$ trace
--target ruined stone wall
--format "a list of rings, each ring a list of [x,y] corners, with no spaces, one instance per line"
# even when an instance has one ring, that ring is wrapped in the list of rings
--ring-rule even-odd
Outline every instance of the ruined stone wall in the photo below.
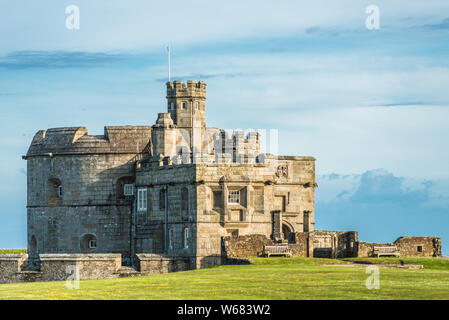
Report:
[[[358,257],[370,257],[374,256],[374,247],[386,247],[393,246],[393,244],[389,243],[372,243],[364,242],[360,241],[358,244]]]
[[[393,244],[397,246],[400,252],[401,256],[418,256],[437,257],[441,256],[441,238],[435,237],[399,237]]]
[[[274,241],[268,238],[264,235],[258,234],[253,234],[251,235],[246,235],[234,237],[230,236],[227,236],[223,238],[224,253],[227,258],[242,257],[247,257],[262,256],[264,246],[274,245]]]
[[[378,243],[358,242],[358,257],[370,257],[374,256],[374,247],[388,247],[395,246],[399,249],[400,256],[418,256],[437,257],[441,256],[441,238],[435,237],[400,237],[392,243]]]
[[[357,257],[357,251],[358,233],[355,231],[335,231],[317,230],[309,233],[309,257],[332,258]]]
[[[294,233],[289,242],[277,243],[265,235],[260,234],[256,234],[240,236],[231,236],[223,237],[223,250],[226,257],[243,257],[262,256],[264,246],[277,245],[287,245],[292,252],[292,256],[301,257],[335,258],[352,257],[357,256],[357,232],[351,231],[327,231],[317,230],[319,231]]]

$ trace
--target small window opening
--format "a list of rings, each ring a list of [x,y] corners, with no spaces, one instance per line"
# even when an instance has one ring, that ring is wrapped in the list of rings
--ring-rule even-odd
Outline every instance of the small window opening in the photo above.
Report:
[[[93,249],[97,247],[97,243],[96,240],[89,240],[89,241],[88,245],[89,249]]]
[[[233,204],[239,204],[240,196],[240,191],[229,191],[228,194],[228,203]]]

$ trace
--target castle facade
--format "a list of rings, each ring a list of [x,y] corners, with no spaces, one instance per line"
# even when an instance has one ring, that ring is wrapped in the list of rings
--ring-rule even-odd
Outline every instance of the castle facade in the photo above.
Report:
[[[315,158],[302,156],[278,156],[260,152],[261,135],[257,132],[228,131],[206,126],[206,83],[191,81],[184,82],[167,82],[167,112],[159,113],[155,124],[151,126],[135,126],[105,127],[104,135],[98,136],[89,135],[86,127],[58,128],[39,131],[34,137],[26,155],[28,178],[28,251],[30,260],[42,254],[71,253],[120,253],[125,263],[132,263],[136,254],[160,254],[185,258],[192,268],[220,264],[223,256],[223,238],[259,234],[276,243],[291,242],[297,232],[313,232],[315,228],[314,189],[317,185],[315,181]]]

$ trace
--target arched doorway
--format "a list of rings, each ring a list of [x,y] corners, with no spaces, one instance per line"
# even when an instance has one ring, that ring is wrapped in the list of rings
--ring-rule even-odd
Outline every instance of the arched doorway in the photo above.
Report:
[[[282,223],[282,239],[286,241],[290,240],[289,239],[289,236],[292,231],[293,233],[293,228],[287,224],[286,223]]]

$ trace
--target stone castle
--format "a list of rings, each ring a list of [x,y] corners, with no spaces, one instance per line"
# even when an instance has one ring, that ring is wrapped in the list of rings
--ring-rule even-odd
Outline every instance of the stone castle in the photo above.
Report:
[[[233,256],[261,255],[264,246],[284,244],[297,256],[316,256],[333,258],[370,255],[375,244],[360,242],[356,231],[316,231],[314,203],[315,175],[315,158],[303,156],[279,156],[261,152],[261,135],[257,132],[228,131],[206,126],[206,83],[191,81],[167,82],[167,112],[159,113],[155,124],[151,126],[106,126],[102,136],[89,135],[86,127],[55,128],[36,132],[26,155],[28,179],[27,183],[28,255],[15,256],[0,258],[0,282],[8,278],[7,272],[17,272],[13,281],[58,280],[62,275],[62,266],[74,264],[81,268],[82,278],[113,277],[125,273],[123,268],[129,267],[127,273],[146,274],[198,268],[230,262]],[[395,243],[403,255],[441,256],[441,239],[433,237],[401,237]]]

